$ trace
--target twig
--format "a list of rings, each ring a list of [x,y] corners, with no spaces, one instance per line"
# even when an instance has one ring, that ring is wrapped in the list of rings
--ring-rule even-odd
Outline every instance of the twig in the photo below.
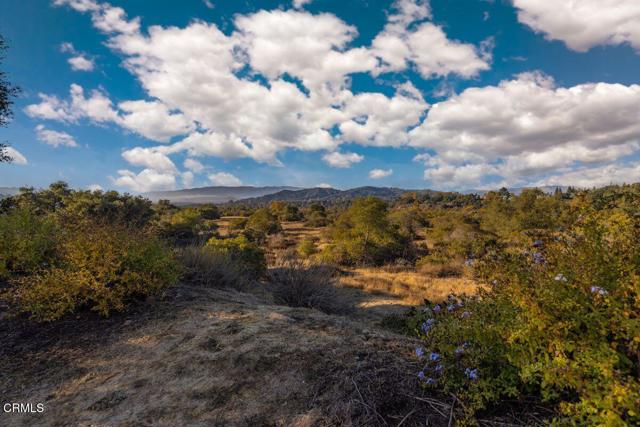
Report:
[[[352,377],[352,381],[360,397],[361,403],[365,406],[373,411],[375,415],[381,419],[384,424],[385,425],[389,425],[388,424],[384,418],[380,415],[374,407],[372,407],[365,402],[364,398],[359,389],[356,382],[355,382]]]
[[[417,410],[414,408],[401,420],[397,426],[398,427],[399,427]]]
[[[448,427],[451,427],[453,419],[453,416],[456,399],[454,395],[454,400],[452,401],[450,413],[449,418]]]

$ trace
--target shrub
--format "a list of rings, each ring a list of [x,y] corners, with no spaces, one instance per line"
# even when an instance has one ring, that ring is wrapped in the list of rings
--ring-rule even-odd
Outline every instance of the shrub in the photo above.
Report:
[[[32,318],[42,321],[55,320],[77,309],[87,307],[105,316],[109,315],[111,311],[122,311],[125,307],[126,303],[137,297],[143,297],[157,292],[176,281],[178,276],[178,267],[168,249],[157,240],[132,229],[114,226],[93,224],[79,227],[68,231],[56,249],[58,259],[52,266],[36,270],[32,275],[19,278],[12,281],[14,296],[20,310],[31,314]]]
[[[234,217],[236,218],[232,218],[229,222],[229,229],[232,230],[244,230],[245,227],[247,223],[247,218],[245,217]]]
[[[183,280],[187,283],[199,286],[214,288],[231,288],[241,290],[248,290],[253,280],[245,264],[231,257],[229,253],[216,250],[209,246],[202,247],[192,246],[183,249],[180,253],[180,260],[184,267]]]
[[[341,264],[352,265],[379,265],[401,258],[413,260],[415,255],[415,249],[410,239],[403,236],[399,233],[397,227],[391,224],[388,218],[388,209],[386,203],[377,198],[369,197],[356,200],[351,207],[342,213],[331,228],[330,233],[333,243],[327,247],[328,253],[325,257]]]
[[[23,275],[31,273],[49,264],[56,256],[55,251],[57,231],[55,223],[49,218],[36,216],[26,209],[15,209],[4,215],[0,215],[0,278],[7,278],[13,275]]]
[[[246,237],[253,241],[263,243],[268,235],[275,234],[281,231],[282,229],[276,216],[271,213],[269,209],[262,208],[257,210],[251,215],[249,216],[245,225],[244,233]]]
[[[335,269],[325,265],[314,265],[308,266],[298,260],[290,260],[277,268],[271,269],[269,273],[270,288],[275,298],[276,302],[294,307],[314,308],[329,314],[343,314],[352,310],[352,304],[347,300],[345,295],[341,295],[336,287]]]
[[[300,243],[297,250],[299,255],[303,258],[307,259],[315,255],[318,251],[314,238],[304,238]]]
[[[206,246],[210,251],[226,255],[232,260],[242,265],[248,273],[255,277],[262,276],[266,270],[266,260],[264,250],[255,244],[249,241],[243,236],[239,236],[234,238],[222,239],[213,238],[208,241]]]
[[[305,225],[311,227],[323,227],[328,225],[329,221],[327,217],[327,213],[325,207],[319,204],[315,203],[310,205],[308,209],[306,209],[304,213]]]
[[[438,386],[462,399],[469,417],[479,410],[498,403],[506,397],[519,398],[534,396],[557,408],[556,425],[598,425],[615,426],[638,425],[640,421],[640,380],[640,324],[638,320],[640,304],[640,219],[636,214],[637,204],[631,212],[616,208],[600,211],[584,211],[581,219],[570,230],[524,250],[508,248],[494,252],[477,266],[477,275],[493,288],[482,292],[479,298],[452,298],[443,305],[430,305],[413,316],[410,326],[427,342],[426,369],[420,374],[430,386]]]

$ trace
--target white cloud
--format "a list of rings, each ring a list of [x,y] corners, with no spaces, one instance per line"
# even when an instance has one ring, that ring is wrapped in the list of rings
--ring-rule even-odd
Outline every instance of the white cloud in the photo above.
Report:
[[[633,46],[636,50],[640,50],[640,3],[636,0],[569,0],[557,2],[551,2],[547,0],[513,0],[514,5],[518,10],[518,18],[520,22],[530,27],[534,30],[545,34],[548,39],[564,41],[572,50],[583,52],[597,45],[615,45],[627,43]]]
[[[76,84],[72,84],[70,88],[70,100],[61,100],[55,96],[43,94],[39,94],[41,101],[39,104],[28,105],[25,109],[26,114],[33,118],[46,119],[72,123],[85,118],[97,123],[110,122],[108,121],[118,122],[118,117],[117,113],[113,108],[112,104],[108,97],[102,92],[97,90],[92,91],[90,97],[86,97],[83,88]]]
[[[337,152],[328,153],[323,156],[323,160],[329,165],[336,168],[347,168],[351,167],[355,163],[360,163],[365,157],[356,153],[348,152],[343,152],[345,153],[335,151]]]
[[[374,179],[380,179],[391,176],[393,174],[393,170],[391,169],[386,170],[380,169],[374,169],[369,172],[369,178]]]
[[[137,147],[123,152],[122,157],[129,163],[135,166],[145,167],[162,173],[173,174],[177,173],[177,169],[173,162],[164,154],[153,148],[148,148]]]
[[[580,168],[557,175],[542,179],[534,183],[535,186],[564,186],[569,185],[583,188],[600,187],[613,184],[635,183],[640,181],[640,164],[632,164],[626,165],[611,164],[592,168]]]
[[[183,187],[188,188],[192,186],[194,180],[194,176],[193,172],[189,171],[186,171],[181,174],[182,181],[183,183]]]
[[[299,9],[303,8],[305,5],[310,3],[314,0],[293,0],[293,2],[292,3],[294,8]]]
[[[12,159],[12,163],[14,164],[21,165],[27,165],[28,163],[27,158],[14,148],[10,146],[6,147],[5,148],[5,153]]]
[[[214,9],[215,5],[214,4],[211,0],[203,0],[203,2],[207,8],[212,9]]]
[[[70,64],[72,69],[76,71],[92,71],[95,66],[94,62],[90,59],[82,55],[78,55],[68,59],[68,63]]]
[[[332,185],[327,183],[321,183],[314,186],[317,188],[332,188]]]
[[[476,76],[480,71],[488,70],[490,66],[491,56],[487,51],[483,51],[470,44],[448,39],[442,28],[430,22],[419,22],[430,17],[431,13],[428,2],[416,0],[398,0],[394,5],[398,12],[390,17],[389,22],[381,33],[377,35],[372,44],[373,52],[382,62],[375,72],[380,73],[391,71],[400,71],[408,68],[408,63],[412,63],[424,78],[442,77],[451,74],[456,74],[467,78]]]
[[[165,105],[157,101],[151,102],[140,100],[136,101],[128,101],[118,104],[119,109],[124,112],[119,122],[122,126],[131,130],[149,139],[161,142],[167,142],[174,136],[187,134],[195,129],[194,123],[180,113],[171,113]]]
[[[209,179],[214,186],[238,186],[242,185],[242,181],[238,178],[230,173],[223,172],[214,173],[209,175]]]
[[[116,178],[112,178],[112,182],[117,186],[130,189],[136,192],[143,192],[165,190],[171,190],[176,188],[176,178],[174,174],[170,173],[164,173],[151,169],[145,169],[137,174],[128,170],[119,170],[118,172],[119,176]]]
[[[71,147],[76,147],[78,146],[73,136],[65,132],[60,132],[46,129],[44,125],[40,124],[35,127],[37,139],[45,143],[54,147],[64,146]]]
[[[205,170],[205,166],[201,163],[194,159],[188,158],[184,160],[183,166],[186,168],[195,173],[200,173]]]
[[[88,186],[87,185],[87,190],[92,191],[103,191],[103,187],[101,185],[97,184],[92,184]]]
[[[421,156],[418,160],[426,163],[425,178],[438,185],[455,188],[474,183],[490,175],[508,180],[510,184],[521,184],[546,174],[560,174],[582,165],[612,162],[637,152],[640,147],[640,85],[624,85],[603,83],[585,84],[567,88],[556,87],[552,79],[537,73],[528,73],[495,86],[468,89],[446,101],[434,105],[422,125],[411,131],[410,136],[412,146],[428,148],[436,152],[436,156]]]

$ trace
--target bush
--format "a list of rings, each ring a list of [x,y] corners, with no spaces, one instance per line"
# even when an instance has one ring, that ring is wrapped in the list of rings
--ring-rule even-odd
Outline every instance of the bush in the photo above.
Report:
[[[427,364],[421,376],[429,386],[438,386],[462,399],[469,416],[506,398],[522,398],[534,396],[554,406],[558,410],[557,425],[590,425],[623,426],[640,424],[640,339],[640,232],[637,204],[631,212],[616,208],[602,211],[584,211],[581,220],[570,229],[545,242],[536,242],[524,251],[508,248],[494,252],[476,267],[478,276],[493,288],[482,292],[479,298],[452,298],[444,305],[429,305],[410,320],[413,329],[428,345]]]
[[[54,259],[57,235],[56,224],[48,218],[36,216],[26,209],[16,209],[5,215],[0,215],[0,278],[8,278],[14,275],[26,275],[46,266]]]
[[[397,227],[391,224],[388,218],[388,209],[386,203],[377,198],[369,197],[356,200],[351,207],[342,213],[331,228],[330,233],[333,243],[327,247],[327,253],[323,258],[347,265],[379,265],[402,258],[412,261],[415,256],[415,249],[410,239],[401,235],[398,231]]]
[[[241,290],[245,290],[249,289],[253,279],[245,264],[231,257],[229,253],[219,251],[207,246],[203,247],[192,246],[183,249],[180,253],[180,260],[184,267],[183,280],[187,283],[199,286],[214,288],[231,288]]]
[[[275,234],[281,231],[282,229],[276,216],[271,213],[269,209],[262,208],[257,210],[251,215],[249,216],[245,225],[244,233],[247,238],[255,242],[263,243],[268,235]]]
[[[325,265],[315,265],[307,266],[300,261],[290,260],[279,267],[270,270],[270,289],[278,303],[296,307],[303,307],[316,309],[329,314],[346,314],[354,308],[345,296],[340,294],[336,287],[335,269]]]
[[[312,238],[304,238],[298,246],[297,250],[299,255],[303,258],[307,259],[319,252],[316,246],[315,240]]]
[[[222,254],[229,257],[232,260],[242,265],[245,270],[251,275],[256,278],[262,276],[266,270],[266,260],[264,250],[255,244],[249,241],[243,236],[233,238],[223,239],[211,238],[206,245],[207,249],[213,252]]]
[[[247,218],[245,217],[234,217],[236,218],[232,218],[229,222],[229,229],[232,230],[244,230],[245,227],[247,223]]]
[[[15,299],[20,311],[30,313],[33,318],[40,321],[48,321],[57,319],[78,309],[87,307],[107,317],[113,311],[122,311],[128,302],[137,297],[143,297],[157,292],[176,281],[179,270],[168,249],[158,241],[132,229],[116,226],[93,224],[70,229],[56,248],[57,260],[53,265],[38,269],[31,276],[20,277],[11,281]]]

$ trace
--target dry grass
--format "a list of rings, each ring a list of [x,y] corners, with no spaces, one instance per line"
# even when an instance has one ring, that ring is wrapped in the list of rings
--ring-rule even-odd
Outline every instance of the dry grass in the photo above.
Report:
[[[458,277],[448,277],[442,278],[430,277],[412,270],[396,272],[391,272],[378,268],[359,268],[350,271],[345,277],[341,278],[341,284],[350,287],[360,290],[368,294],[394,297],[395,303],[409,306],[422,304],[425,298],[431,301],[442,301],[451,293],[474,295],[479,288],[475,282],[469,279]]]

